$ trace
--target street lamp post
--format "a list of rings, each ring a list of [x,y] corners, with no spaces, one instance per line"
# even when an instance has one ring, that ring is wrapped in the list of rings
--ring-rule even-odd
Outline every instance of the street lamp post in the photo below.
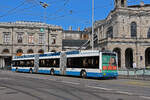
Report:
[[[94,36],[94,0],[92,0],[92,40],[91,38],[92,44],[92,50],[94,50],[94,38],[93,40]]]

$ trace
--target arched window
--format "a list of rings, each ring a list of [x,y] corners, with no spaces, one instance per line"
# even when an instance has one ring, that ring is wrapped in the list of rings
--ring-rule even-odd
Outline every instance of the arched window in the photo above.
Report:
[[[118,0],[115,0],[115,7],[119,6],[118,5]]]
[[[118,67],[121,68],[121,49],[119,48],[115,48],[114,47],[113,52],[116,52],[118,56]]]
[[[108,37],[113,38],[113,27],[111,25],[107,30],[107,39]]]
[[[32,49],[30,49],[26,52],[29,54],[34,53]]]
[[[38,53],[43,54],[44,52],[44,50],[40,49],[38,52]]]
[[[132,22],[131,25],[131,35],[132,39],[133,37],[137,37],[137,26],[136,22]]]
[[[5,49],[1,52],[4,54],[9,54],[9,50],[7,49]]]
[[[121,0],[121,6],[124,7],[124,0]]]
[[[17,52],[18,53],[23,53],[23,50],[22,49],[18,49]]]
[[[147,48],[145,51],[145,66],[148,67],[150,66],[150,48]]]
[[[22,49],[18,49],[16,52],[16,53],[17,56],[21,56],[23,54],[23,50]]]
[[[51,50],[51,52],[56,52],[56,50]]]
[[[132,48],[128,48],[127,50],[126,48],[125,55],[125,64],[126,68],[133,68],[132,63],[133,65],[133,52]]]
[[[150,38],[150,27],[147,34],[147,38]]]

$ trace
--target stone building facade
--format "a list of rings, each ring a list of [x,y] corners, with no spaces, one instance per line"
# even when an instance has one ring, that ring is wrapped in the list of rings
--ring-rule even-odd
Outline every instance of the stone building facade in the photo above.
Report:
[[[67,30],[63,30],[63,34],[62,47],[64,51],[69,50],[77,50],[81,48],[79,47],[86,48],[86,45],[83,45],[87,43],[90,38],[90,33],[87,31],[82,31],[78,29],[79,30],[74,30],[71,29]]]
[[[29,22],[20,21],[16,22],[0,23],[0,67],[7,67],[10,65],[12,56],[17,55],[35,53],[40,53],[56,51],[61,51],[62,49],[62,28],[59,26],[55,26],[39,22]]]
[[[138,5],[134,5],[128,6],[127,4],[127,0],[114,0],[115,7],[109,14],[106,19],[98,21],[95,22],[95,32],[98,36],[98,42],[99,46],[98,48],[103,50],[106,49],[114,51],[118,53],[118,61],[119,67],[120,69],[124,69],[133,68],[132,64],[135,62],[137,66],[137,68],[149,68],[150,66],[150,4],[144,4],[144,2],[142,2]]]
[[[124,69],[133,68],[132,64],[134,63],[132,62],[136,62],[137,68],[150,68],[150,4],[144,4],[144,2],[142,2],[138,5],[134,5],[128,6],[127,4],[127,0],[114,0],[115,7],[109,14],[106,19],[98,21],[95,22],[95,33],[97,34],[98,38],[98,42],[99,46],[98,49],[102,49],[102,50],[106,49],[114,51],[118,53],[118,61],[119,67],[120,69]]]

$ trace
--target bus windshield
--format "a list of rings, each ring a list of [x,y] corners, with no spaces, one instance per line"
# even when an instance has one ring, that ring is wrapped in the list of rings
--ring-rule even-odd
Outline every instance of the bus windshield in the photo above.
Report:
[[[117,70],[117,65],[116,58],[116,54],[114,53],[102,53],[102,69],[105,70]]]

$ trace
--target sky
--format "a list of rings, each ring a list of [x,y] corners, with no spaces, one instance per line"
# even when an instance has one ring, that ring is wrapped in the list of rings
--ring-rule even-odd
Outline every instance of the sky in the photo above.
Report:
[[[81,30],[82,30],[87,27],[91,27],[92,25],[92,0],[2,0],[0,4],[0,22],[7,22],[24,21],[28,21],[43,22],[54,25],[63,26],[61,27],[65,30],[67,30],[71,25],[73,30],[77,30],[79,26]],[[94,0],[94,8],[95,6],[94,13],[94,21],[101,20],[106,18],[110,11],[114,9],[114,4],[113,0]],[[128,5],[132,5],[139,4],[141,0],[128,0]],[[43,8],[41,4],[40,6],[40,2],[43,2],[48,4],[49,5],[47,8]],[[150,0],[143,0],[145,4],[150,4]]]

